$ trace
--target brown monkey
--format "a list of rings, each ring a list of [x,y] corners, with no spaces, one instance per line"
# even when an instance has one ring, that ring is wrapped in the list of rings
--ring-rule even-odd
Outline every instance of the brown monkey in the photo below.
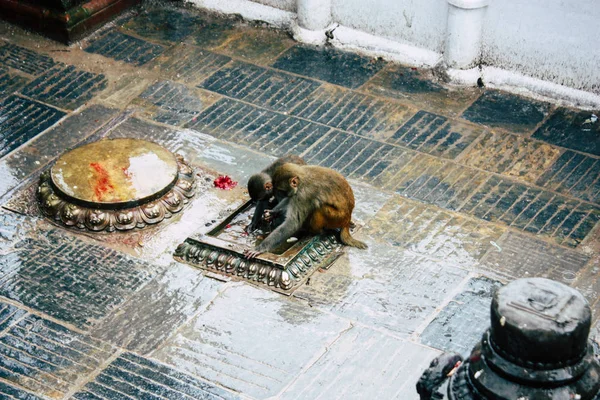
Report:
[[[300,157],[295,155],[285,155],[275,161],[261,172],[251,176],[248,182],[248,192],[252,200],[257,202],[251,223],[246,228],[246,232],[251,232],[257,229],[259,226],[265,210],[273,207],[285,197],[273,192],[273,187],[272,178],[275,171],[285,163],[289,163],[301,165],[306,165],[305,161]],[[282,222],[279,218],[274,222],[277,226]],[[270,200],[275,194],[275,201],[271,203]]]
[[[367,248],[366,244],[351,237],[349,229],[351,224],[351,216],[355,203],[353,192],[349,184],[342,175],[331,169],[317,166],[297,165],[286,163],[274,171],[273,180],[275,190],[285,193],[287,197],[280,201],[272,211],[274,215],[285,212],[285,221],[272,232],[253,250],[247,250],[245,254],[248,258],[252,258],[263,252],[272,250],[303,228],[314,234],[320,233],[325,229],[341,229],[341,240],[343,244],[363,249]]]

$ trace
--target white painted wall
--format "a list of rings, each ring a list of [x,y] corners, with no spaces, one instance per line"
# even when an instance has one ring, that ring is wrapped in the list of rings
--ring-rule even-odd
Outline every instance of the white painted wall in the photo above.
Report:
[[[295,12],[296,10],[296,0],[250,0],[253,2],[273,7],[279,9],[287,11]]]
[[[341,25],[382,37],[440,53],[443,51],[448,7],[447,0],[333,0],[332,8],[333,20]]]
[[[483,26],[482,61],[486,64],[517,72],[544,80],[600,94],[600,1],[594,0],[491,0]]]

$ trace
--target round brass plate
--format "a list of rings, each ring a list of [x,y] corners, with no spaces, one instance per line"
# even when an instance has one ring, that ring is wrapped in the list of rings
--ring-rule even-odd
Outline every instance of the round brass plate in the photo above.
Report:
[[[113,208],[119,206],[134,205],[142,203],[147,199],[159,197],[170,189],[178,177],[178,166],[174,155],[155,143],[134,139],[116,139],[112,140],[103,140],[82,146],[62,155],[51,169],[51,180],[56,190],[66,197],[85,206],[104,208]]]
[[[136,139],[111,139],[87,144],[62,155],[51,169],[42,175],[38,192],[38,198],[42,212],[47,216],[65,225],[96,231],[126,230],[143,227],[160,222],[174,213],[180,212],[195,192],[195,183],[193,170],[186,164],[181,156],[177,156],[155,143]]]

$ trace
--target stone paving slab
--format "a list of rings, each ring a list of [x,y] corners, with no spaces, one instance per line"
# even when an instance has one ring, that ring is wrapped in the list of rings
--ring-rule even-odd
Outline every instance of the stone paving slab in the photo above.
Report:
[[[0,382],[0,395],[4,396],[8,399],[29,400],[44,400],[40,397],[25,391],[20,388],[7,384],[3,382]]]
[[[35,219],[11,212],[0,207],[0,255],[5,255],[13,250],[15,245],[23,239],[35,225]]]
[[[100,339],[141,354],[147,354],[161,344],[176,330],[191,317],[205,307],[218,294],[218,290],[222,283],[215,280],[203,277],[202,272],[182,264],[173,264],[159,276],[150,282],[140,291],[134,295],[116,311],[106,318],[93,330],[92,335]]]
[[[45,234],[34,239],[26,239],[16,245],[16,250],[0,258],[0,294],[83,329],[89,328],[103,318],[149,281],[155,273],[152,266],[102,246],[88,243],[47,228]]]
[[[193,33],[203,20],[201,17],[195,14],[174,8],[159,8],[155,9],[146,9],[134,15],[121,25],[125,30],[129,30],[138,35],[147,38],[161,41],[172,42],[180,42]]]
[[[423,111],[419,111],[390,137],[386,141],[390,143],[396,144],[439,157],[444,158],[453,159],[460,155],[468,146],[482,134],[482,129],[477,127],[450,120],[446,117]]]
[[[256,398],[264,398],[276,395],[294,379],[311,360],[323,353],[342,331],[350,327],[350,323],[279,295],[244,284],[236,284],[224,291],[205,312],[200,314],[185,326],[163,347],[151,356],[159,360],[175,366],[187,372]]]
[[[0,67],[0,100],[16,92],[29,83],[30,80],[23,76],[12,73],[6,68]]]
[[[317,48],[308,46],[298,45],[288,50],[277,59],[273,65],[273,67],[294,73],[315,78],[321,80],[338,85],[350,88],[357,88],[363,84],[385,66],[386,62],[382,60],[367,57],[326,47],[321,47]]]
[[[59,64],[46,71],[24,88],[21,92],[25,96],[65,109],[76,109],[93,98],[96,93],[106,88],[107,81],[104,75],[100,74],[95,74],[85,71],[79,70],[73,66],[67,66]]]
[[[376,95],[394,98],[413,104],[424,110],[441,113],[446,116],[455,117],[463,111],[480,95],[481,91],[476,88],[471,88],[450,89],[441,85],[434,80],[429,71],[399,65],[389,64],[369,81],[362,89]]]
[[[153,63],[160,70],[161,76],[167,78],[189,84],[195,84],[217,72],[221,68],[231,60],[229,57],[211,52],[195,46],[184,43],[179,46],[176,46],[159,56]]]
[[[116,110],[107,108],[100,105],[92,105],[77,113],[70,115],[60,123],[32,141],[26,146],[0,160],[0,196],[4,195],[11,189],[20,184],[32,174],[45,166],[54,159],[60,155],[67,149],[74,147],[91,135],[95,131],[106,123],[116,114]]]
[[[486,278],[476,278],[468,281],[466,287],[447,304],[427,327],[420,336],[421,343],[445,351],[459,352],[464,357],[469,355],[475,344],[481,340],[481,335],[490,327],[490,305],[494,291],[501,286],[499,282],[493,281]]]
[[[155,44],[150,43],[132,36],[116,31],[110,31],[103,36],[92,41],[84,50],[89,53],[95,53],[110,58],[137,66],[143,65],[157,57],[165,51],[165,47]]]
[[[417,400],[419,397],[414,387],[422,371],[428,367],[432,359],[439,355],[437,351],[379,333],[368,328],[354,327],[342,335],[328,350],[324,355],[320,358],[278,398],[288,400],[311,399],[332,399],[336,398],[351,399],[364,399],[369,398],[382,399]]]
[[[296,43],[287,32],[263,26],[258,28],[239,26],[233,30],[227,39],[218,46],[211,49],[227,55],[262,65],[270,65],[282,53],[296,44]]]
[[[159,81],[148,88],[138,96],[138,100],[149,103],[158,109],[151,115],[151,119],[161,123],[177,126],[181,126],[196,118],[205,107],[202,102],[187,86],[177,83],[169,81]]]
[[[589,256],[580,252],[552,245],[544,241],[513,232],[509,232],[498,243],[499,248],[491,248],[481,262],[482,267],[507,279],[514,279],[532,277],[542,277],[559,281],[568,285],[574,282],[590,260]]]
[[[597,118],[600,117],[600,111],[591,112],[589,111],[579,111],[563,108],[559,108],[548,119],[533,135],[533,138],[539,139],[555,145],[565,147],[569,149],[576,150],[595,155],[600,157],[600,122]],[[593,115],[597,116],[594,120]]]
[[[343,256],[328,270],[313,274],[309,282],[295,291],[294,296],[306,300],[335,314],[368,326],[375,326],[386,329],[406,338],[414,333],[427,318],[434,313],[437,307],[467,275],[466,271],[454,268],[453,263],[446,263],[393,247],[368,241],[369,249],[362,251],[354,249],[347,249],[347,255]]]
[[[277,156],[289,153],[301,154],[325,135],[331,128],[259,108],[233,100],[223,98],[202,112],[195,121],[186,126],[190,128],[216,137],[222,140],[236,143]]]
[[[0,102],[0,157],[4,156],[53,125],[66,115],[64,112],[44,104],[13,95]]]
[[[111,357],[115,350],[110,346],[52,322],[30,314],[26,314],[9,328],[0,334],[0,377],[4,380],[36,393],[42,394],[50,398],[61,398],[91,374],[107,360]],[[21,390],[16,389],[17,393],[24,395]],[[6,391],[11,388],[1,388]]]
[[[534,130],[544,119],[550,112],[552,108],[550,104],[495,90],[486,90],[462,115],[462,117],[472,122],[478,123],[495,128],[500,128],[514,133],[527,134]]]
[[[369,236],[395,246],[409,249],[413,252],[436,258],[455,265],[467,268],[473,268],[490,247],[500,238],[505,231],[502,227],[451,213],[435,207],[425,205],[419,202],[407,200],[399,196],[393,196],[385,205],[370,221],[366,229]]]
[[[462,156],[460,162],[466,165],[513,177],[529,183],[534,183],[550,166],[556,160],[560,153],[560,149],[519,135],[515,135],[502,132],[486,132],[471,150]]]
[[[10,43],[6,43],[0,46],[0,65],[20,70],[31,75],[37,75],[42,73],[51,68],[55,65],[55,61],[50,57],[46,56],[25,48]]]
[[[600,204],[600,160],[596,158],[572,151],[565,151],[537,181],[538,185],[569,195],[598,204]]]
[[[167,366],[145,358],[140,357],[132,353],[123,353],[113,361],[96,377],[94,381],[89,383],[80,391],[74,394],[72,398],[77,400],[133,398],[138,399],[171,399],[186,400],[190,399],[209,400],[215,400],[238,399],[236,395],[209,383],[173,369]]]

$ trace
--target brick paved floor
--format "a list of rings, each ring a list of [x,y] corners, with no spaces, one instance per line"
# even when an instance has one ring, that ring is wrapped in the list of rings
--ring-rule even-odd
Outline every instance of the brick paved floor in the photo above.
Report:
[[[439,351],[454,350],[466,355],[488,325],[489,302],[495,288],[515,278],[541,276],[561,281],[582,291],[594,311],[594,335],[599,335],[600,294],[600,122],[591,117],[599,112],[575,110],[494,90],[449,87],[436,80],[433,73],[337,50],[296,44],[287,34],[261,26],[205,14],[195,10],[154,5],[124,17],[78,44],[66,47],[1,22],[0,27],[0,200],[0,341],[0,397],[23,399],[228,399],[238,398],[327,399],[338,398],[417,399],[414,384],[420,372]],[[308,162],[334,168],[349,177],[357,199],[354,218],[361,227],[356,235],[370,244],[369,251],[349,249],[328,271],[317,272],[289,298],[245,283],[219,281],[171,258],[175,247],[188,236],[204,232],[247,199],[242,184],[273,158],[288,152],[300,153]],[[64,229],[41,217],[36,207],[24,200],[42,172],[65,150],[105,137],[134,137],[152,140],[181,155],[209,175],[228,174],[242,185],[228,193],[203,184],[186,212],[155,228],[123,234],[95,235]]]

